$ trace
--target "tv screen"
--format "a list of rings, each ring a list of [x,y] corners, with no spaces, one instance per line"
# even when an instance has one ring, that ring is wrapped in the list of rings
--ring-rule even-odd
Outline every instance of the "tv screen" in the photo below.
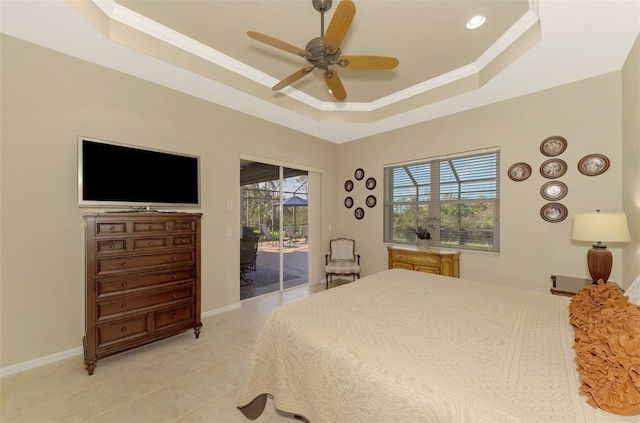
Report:
[[[79,184],[79,206],[128,206],[136,208],[172,206],[199,206],[199,157],[92,139],[79,136],[78,166]]]

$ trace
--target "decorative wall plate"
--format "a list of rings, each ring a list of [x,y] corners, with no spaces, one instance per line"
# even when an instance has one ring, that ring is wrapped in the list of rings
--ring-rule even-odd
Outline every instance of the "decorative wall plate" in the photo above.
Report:
[[[565,138],[560,136],[552,136],[547,138],[542,142],[540,146],[540,150],[543,155],[551,157],[560,155],[566,150],[567,146],[567,142]]]
[[[366,205],[370,208],[376,207],[375,206],[377,202],[376,197],[372,195],[369,195],[366,199]]]
[[[365,173],[363,169],[361,168],[359,168],[354,172],[354,176],[356,180],[362,180],[364,177]]]
[[[371,177],[366,180],[365,184],[367,188],[367,189],[372,190],[375,188],[377,183],[375,178]]]
[[[344,200],[344,204],[346,208],[351,208],[353,206],[354,202],[352,197],[346,197]]]
[[[549,179],[555,179],[560,177],[564,175],[567,170],[567,166],[566,162],[560,159],[549,159],[542,164],[540,168],[540,173],[545,177]]]
[[[562,221],[566,218],[568,214],[568,210],[563,204],[557,203],[548,203],[541,208],[540,213],[541,217],[546,221],[552,223],[557,223]]]
[[[610,163],[609,159],[605,156],[600,154],[591,154],[584,157],[579,161],[578,166],[578,170],[583,174],[587,176],[594,176],[602,174],[608,170]]]
[[[357,207],[354,212],[354,216],[359,220],[363,218],[364,216],[364,209],[360,207]]]
[[[568,191],[567,185],[562,182],[558,181],[551,181],[544,184],[541,189],[540,192],[543,198],[550,201],[557,201],[565,197]]]
[[[531,175],[532,171],[531,166],[523,162],[519,162],[514,164],[509,168],[508,172],[508,176],[513,180],[518,182],[526,180]]]
[[[351,180],[347,180],[344,184],[344,189],[348,192],[352,191],[354,186],[353,182]]]

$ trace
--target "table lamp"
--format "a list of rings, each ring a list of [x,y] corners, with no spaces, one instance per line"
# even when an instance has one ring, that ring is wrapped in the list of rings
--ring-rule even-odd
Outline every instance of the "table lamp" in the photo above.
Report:
[[[572,239],[578,241],[587,241],[596,242],[588,252],[587,257],[589,272],[594,283],[601,279],[606,283],[610,275],[613,261],[611,253],[603,242],[630,242],[630,236],[627,221],[626,214],[622,213],[600,213],[598,209],[598,213],[582,214],[578,214],[574,216],[573,224]]]

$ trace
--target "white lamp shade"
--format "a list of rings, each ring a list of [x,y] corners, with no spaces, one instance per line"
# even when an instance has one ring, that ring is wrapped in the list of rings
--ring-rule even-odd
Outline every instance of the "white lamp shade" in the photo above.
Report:
[[[578,214],[574,216],[573,224],[572,239],[579,241],[602,242],[630,242],[630,236],[627,221],[626,214],[622,213],[612,214],[614,213],[593,213],[589,214]]]

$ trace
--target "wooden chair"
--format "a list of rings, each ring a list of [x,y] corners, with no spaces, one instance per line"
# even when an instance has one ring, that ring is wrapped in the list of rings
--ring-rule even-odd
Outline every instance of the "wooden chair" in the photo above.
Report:
[[[333,275],[352,275],[354,281],[360,278],[360,256],[355,250],[355,242],[353,239],[341,238],[330,240],[330,250],[325,256],[325,268],[326,290],[330,282],[332,282]]]

